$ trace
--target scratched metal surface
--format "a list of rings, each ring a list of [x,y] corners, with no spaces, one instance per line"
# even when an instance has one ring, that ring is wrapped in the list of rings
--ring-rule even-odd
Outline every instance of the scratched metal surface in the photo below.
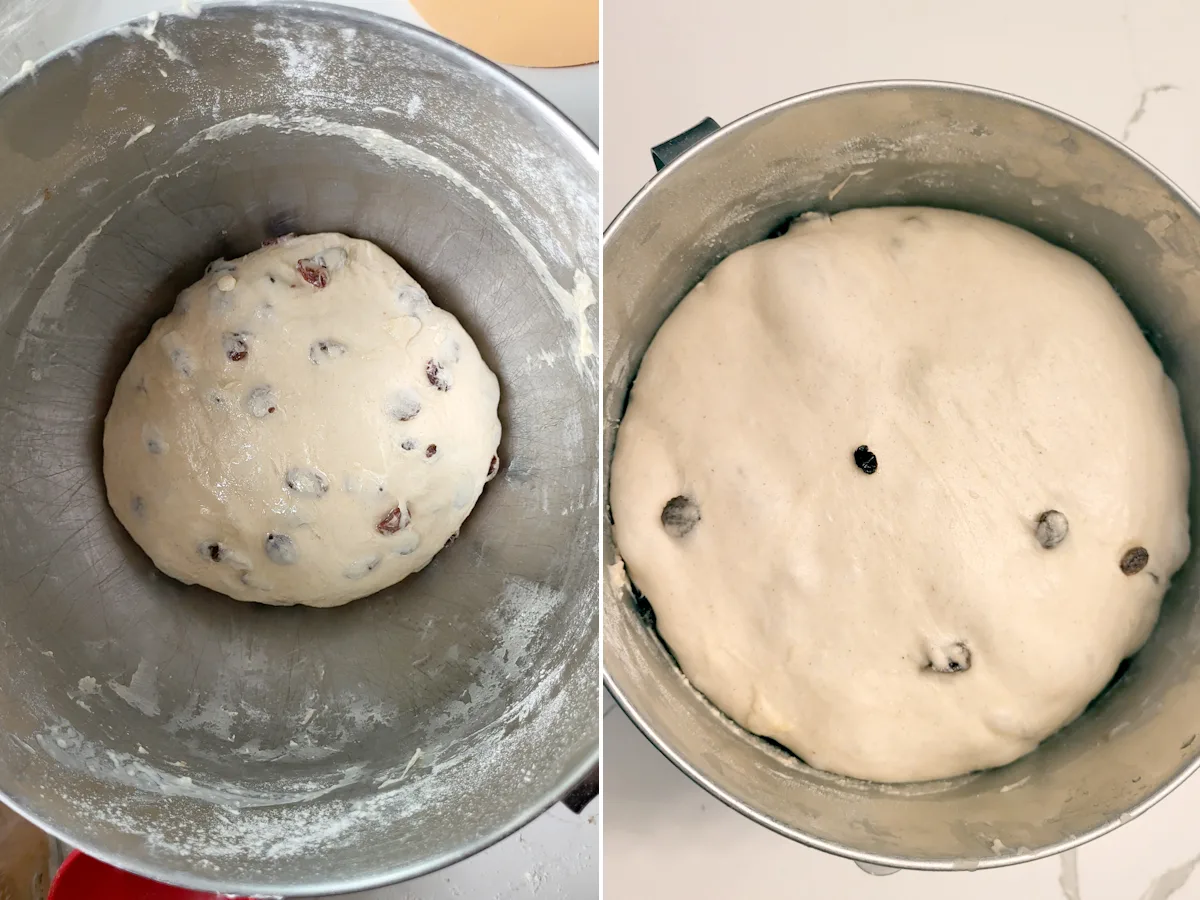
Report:
[[[578,317],[548,282],[572,288],[576,271],[598,277],[597,152],[566,122],[488,64],[395,22],[325,6],[268,8],[219,7],[102,37],[50,61],[0,95],[0,427],[0,792],[22,811],[78,847],[146,874],[199,887],[301,896],[351,890],[425,872],[486,845],[552,803],[597,757],[597,559],[596,360],[579,354]],[[116,378],[152,323],[215,256],[237,256],[282,232],[342,231],[378,242],[462,321],[501,380],[504,466],[452,545],[424,572],[377,596],[329,611],[242,605],[158,574],[107,509],[100,471],[100,427]],[[187,142],[216,123],[249,114],[311,117],[385,132],[456,170],[486,197],[345,135],[257,126],[219,140]],[[502,218],[529,240],[525,249]]]

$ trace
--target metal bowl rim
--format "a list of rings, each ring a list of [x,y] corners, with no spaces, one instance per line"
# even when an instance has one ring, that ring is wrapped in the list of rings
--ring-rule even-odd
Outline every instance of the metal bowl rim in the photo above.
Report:
[[[183,19],[201,18],[208,10],[237,9],[248,11],[271,10],[324,13],[399,32],[406,38],[446,51],[450,55],[479,66],[495,75],[510,89],[530,100],[587,159],[594,167],[599,168],[599,150],[597,144],[574,122],[542,94],[502,66],[460,44],[418,25],[371,11],[322,0],[274,0],[268,5],[258,0],[207,0],[197,13],[167,13],[168,17]],[[132,24],[146,20],[147,15],[93,31],[38,58],[28,72],[11,77],[0,86],[0,99],[36,74],[42,66],[65,56],[69,56],[96,41]]]
[[[735,811],[781,835],[812,848],[864,864],[888,868],[933,871],[991,869],[1040,860],[1078,847],[1110,832],[1147,811],[1182,784],[1200,767],[1200,747],[1177,773],[1137,805],[1097,827],[1046,846],[1000,857],[944,859],[930,859],[869,853],[838,842],[826,840],[773,819],[718,786],[666,743],[620,690],[606,663],[603,668],[604,686],[637,727],[662,754],[693,781]],[[1096,128],[1054,108],[1011,93],[965,83],[914,79],[888,79],[847,83],[807,92],[769,104],[730,122],[694,144],[655,175],[626,203],[605,230],[601,248],[606,252],[615,234],[660,181],[735,131],[743,131],[784,109],[833,96],[891,90],[920,90],[970,94],[1020,106],[1083,132],[1145,169],[1200,220],[1200,207],[1173,181],[1133,150]],[[609,531],[607,543],[617,549]]]
[[[581,763],[565,773],[541,799],[490,834],[442,856],[411,865],[360,878],[327,881],[319,884],[271,884],[246,882],[233,884],[204,877],[170,881],[176,877],[170,871],[98,849],[86,840],[77,840],[28,811],[0,785],[0,802],[59,841],[111,865],[154,879],[201,891],[295,897],[310,897],[364,891],[414,879],[454,864],[488,848],[522,828],[557,803],[599,762],[599,742]],[[570,119],[541,94],[501,66],[459,44],[417,25],[373,12],[317,0],[285,0],[265,6],[250,0],[218,0],[206,4],[201,12],[211,9],[237,9],[328,14],[397,33],[400,39],[433,47],[464,67],[480,67],[511,91],[531,102],[545,120],[595,169],[599,168],[599,147]],[[28,74],[10,79],[0,90],[0,100],[32,78],[43,64],[68,56],[132,23],[144,20],[145,16],[92,32],[38,59]],[[193,16],[176,15],[184,20]]]

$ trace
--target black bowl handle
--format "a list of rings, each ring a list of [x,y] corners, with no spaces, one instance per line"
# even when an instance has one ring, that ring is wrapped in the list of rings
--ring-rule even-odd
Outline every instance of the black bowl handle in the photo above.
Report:
[[[577,815],[598,795],[600,788],[600,769],[598,763],[568,792],[561,802]]]
[[[651,152],[657,172],[670,164],[673,160],[704,138],[720,129],[718,123],[710,117],[706,117],[700,123],[652,148]]]

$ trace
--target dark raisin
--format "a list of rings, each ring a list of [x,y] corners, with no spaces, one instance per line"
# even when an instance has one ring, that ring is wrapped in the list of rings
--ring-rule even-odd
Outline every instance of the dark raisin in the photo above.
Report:
[[[493,455],[492,459],[491,459],[487,473],[487,478],[491,479],[497,474],[499,466],[499,459],[498,455]]]
[[[864,473],[869,475],[874,473],[877,469],[878,465],[876,455],[865,445],[861,445],[855,449],[853,457],[855,463]]]
[[[294,542],[288,535],[277,533],[269,533],[264,542],[264,547],[266,554],[271,561],[280,565],[292,565],[297,561],[298,551]]]
[[[329,491],[329,482],[325,474],[315,468],[307,467],[293,467],[288,470],[285,476],[285,483],[288,489],[297,493],[312,496],[321,496]]]
[[[201,544],[199,548],[201,554],[214,562],[220,562],[224,557],[226,552],[224,547],[218,542],[214,541],[210,541]]]
[[[222,342],[223,348],[228,359],[235,362],[244,360],[248,355],[248,344],[247,340],[248,336],[246,333],[238,332],[236,333],[225,333],[222,337]]]
[[[929,668],[938,673],[950,674],[963,672],[971,668],[971,652],[964,642],[956,642],[944,647],[935,648],[930,651]]]
[[[1120,564],[1120,568],[1123,573],[1128,576],[1134,575],[1143,570],[1148,563],[1149,557],[1148,551],[1143,547],[1139,546],[1131,549],[1122,557]]]
[[[385,514],[377,524],[376,529],[381,535],[392,535],[407,527],[411,521],[411,517],[407,505],[395,507]]]
[[[310,345],[309,358],[315,364],[320,364],[337,359],[345,355],[348,349],[346,345],[336,340],[330,339],[323,339],[314,342]]]
[[[437,444],[431,444],[426,447],[425,454],[426,458],[432,458],[437,452]]]
[[[301,259],[297,261],[297,270],[305,281],[317,289],[321,289],[327,286],[329,282],[329,269],[315,257],[310,259]]]
[[[406,439],[402,442],[401,447],[403,450],[410,451],[415,449],[417,445],[413,439]]]
[[[145,504],[144,499],[140,496],[133,496],[131,503],[131,509],[134,514],[140,516],[144,514],[145,508]]]
[[[1059,511],[1051,509],[1042,513],[1037,520],[1036,537],[1043,548],[1050,549],[1061,543],[1068,534],[1069,524],[1066,516]]]
[[[444,392],[449,390],[451,386],[451,380],[449,374],[439,362],[433,359],[429,359],[426,364],[426,373],[428,381],[438,390]]]
[[[415,392],[406,389],[396,392],[390,399],[388,409],[389,414],[398,421],[408,421],[416,417],[421,410],[420,400]]]
[[[260,386],[251,390],[247,397],[246,406],[251,415],[257,418],[262,418],[277,411],[277,403],[270,386]]]
[[[666,503],[661,514],[661,520],[664,528],[672,537],[681,538],[690,532],[701,519],[699,507],[694,501],[685,496],[676,496]]]

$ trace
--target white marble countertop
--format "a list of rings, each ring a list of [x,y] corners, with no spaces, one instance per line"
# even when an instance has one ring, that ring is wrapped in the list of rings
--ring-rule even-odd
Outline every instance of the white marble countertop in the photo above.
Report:
[[[610,220],[654,172],[648,148],[711,116],[723,124],[778,99],[835,84],[882,78],[925,78],[973,83],[1029,97],[1082,119],[1127,143],[1194,196],[1200,197],[1200,68],[1194,62],[1200,42],[1200,6],[1183,0],[1012,0],[1002,5],[945,0],[811,4],[768,0],[606,0],[604,20],[604,216]],[[1200,778],[1194,778],[1142,817],[1076,851],[1028,865],[970,873],[899,873],[886,877],[871,877],[849,862],[801,846],[741,817],[697,786],[659,754],[618,708],[606,713],[604,732],[604,869],[606,897],[666,900],[790,897],[920,900],[935,896],[993,900],[1200,900],[1200,840],[1190,813],[1200,805]]]
[[[595,800],[578,815],[558,804],[500,843],[458,864],[404,884],[353,895],[354,900],[513,900],[530,897],[539,900],[587,900],[598,896],[599,858],[599,800]],[[73,40],[155,11],[166,13],[181,9],[179,0],[0,0],[0,84],[18,70],[23,60],[37,60]],[[575,122],[595,143],[599,136],[599,65],[541,71],[507,66],[508,70],[531,85]],[[428,27],[406,0],[333,0],[339,2]],[[191,8],[202,7],[204,0],[188,0]]]
[[[864,0],[851,4],[802,4],[771,0],[606,0],[604,11],[604,216],[609,221],[654,172],[648,148],[712,115],[722,125],[778,99],[837,84],[874,79],[913,78],[968,82],[1021,95],[1062,110],[1126,142],[1196,197],[1200,194],[1200,70],[1195,63],[1200,27],[1200,7],[1187,0],[1010,0],[1001,7],[953,0]]]

